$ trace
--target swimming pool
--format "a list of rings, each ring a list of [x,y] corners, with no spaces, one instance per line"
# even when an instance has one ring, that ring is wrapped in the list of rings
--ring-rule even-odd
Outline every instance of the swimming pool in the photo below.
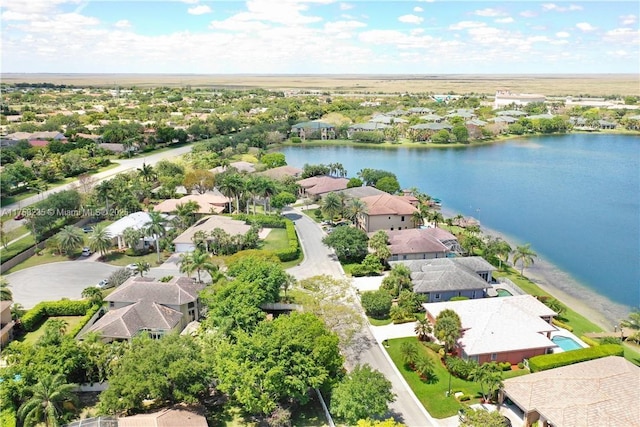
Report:
[[[572,338],[558,335],[551,338],[552,343],[553,342],[565,351],[574,350],[584,348],[580,344],[573,339]]]
[[[513,296],[512,293],[505,289],[500,288],[496,288],[496,291],[498,295],[498,297],[502,297]]]

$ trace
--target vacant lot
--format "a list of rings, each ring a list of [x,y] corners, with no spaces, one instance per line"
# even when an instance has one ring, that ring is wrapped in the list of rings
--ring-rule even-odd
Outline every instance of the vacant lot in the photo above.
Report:
[[[640,76],[631,74],[529,75],[223,75],[165,74],[161,75],[145,74],[25,74],[7,73],[2,76],[3,82],[8,84],[24,82],[39,83],[45,82],[78,86],[131,87],[156,87],[160,86],[171,87],[232,88],[239,89],[259,88],[279,90],[295,89],[350,93],[369,93],[380,94],[403,93],[470,93],[492,95],[499,89],[508,89],[515,92],[525,92],[542,93],[548,96],[579,95],[601,96],[618,94],[623,95],[640,95]]]

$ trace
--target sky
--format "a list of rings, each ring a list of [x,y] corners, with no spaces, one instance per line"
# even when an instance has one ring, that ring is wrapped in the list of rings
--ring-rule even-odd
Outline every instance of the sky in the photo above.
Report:
[[[133,73],[212,74],[511,74],[640,73],[640,4],[637,0],[621,1],[514,1],[501,2],[438,0],[391,1],[289,0],[210,1],[202,0],[158,1],[66,0],[3,0],[0,9],[2,73]]]

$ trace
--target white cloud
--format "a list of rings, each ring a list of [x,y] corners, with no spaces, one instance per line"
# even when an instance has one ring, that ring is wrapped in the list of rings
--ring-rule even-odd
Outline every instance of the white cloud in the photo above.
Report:
[[[474,21],[460,21],[460,22],[453,24],[448,27],[448,29],[453,30],[461,30],[475,28],[482,27],[486,26],[486,24],[482,22]]]
[[[496,9],[490,8],[484,8],[486,9],[477,10],[471,13],[478,16],[489,17],[493,17],[504,16],[507,14],[504,12]]]
[[[341,21],[329,22],[325,23],[324,28],[327,32],[332,33],[337,33],[351,31],[360,28],[366,27],[365,23],[358,21],[353,20],[351,21]]]
[[[413,8],[413,11],[417,13],[420,13],[424,11],[425,10],[421,7],[417,6]]]
[[[499,18],[494,20],[494,22],[499,23],[513,23],[514,21],[515,20],[511,17],[506,17],[504,18]]]
[[[416,15],[406,14],[408,15],[403,15],[399,17],[398,16],[398,21],[403,22],[401,23],[415,24],[419,24],[424,20],[423,18]]]
[[[570,37],[570,35],[569,33],[565,31],[560,31],[562,32],[558,32],[554,35],[559,38],[566,38]]]
[[[542,5],[543,12],[544,11],[569,12],[570,11],[578,11],[583,9],[583,7],[578,5],[572,4],[568,6],[560,6],[556,4],[552,3],[547,3]]]
[[[114,23],[114,26],[117,28],[125,29],[126,28],[131,28],[132,25],[131,22],[125,19],[123,19]]]
[[[593,26],[589,23],[585,22],[580,22],[582,23],[577,23],[576,26],[579,29],[585,32],[588,32],[593,31],[598,28]]]
[[[12,0],[3,2],[3,9],[10,11],[27,14],[44,14],[55,10],[57,6],[67,3],[74,4],[79,4],[82,0]]]
[[[527,18],[532,18],[537,16],[537,13],[533,11],[527,10],[520,12],[520,16]]]
[[[343,11],[352,9],[354,6],[350,4],[346,3],[340,3],[339,8]]]
[[[210,29],[230,31],[233,32],[252,32],[264,30],[270,28],[270,26],[264,23],[259,21],[255,21],[239,19],[234,17],[231,17],[227,19],[222,21],[212,21],[209,25]]]
[[[201,15],[209,13],[211,13],[211,8],[207,5],[197,5],[188,9],[188,13],[194,15]]]
[[[637,21],[637,16],[632,14],[628,15],[623,15],[619,17],[622,25],[632,25],[636,23]]]
[[[191,4],[196,4],[200,1],[198,0],[180,0],[184,3]]]

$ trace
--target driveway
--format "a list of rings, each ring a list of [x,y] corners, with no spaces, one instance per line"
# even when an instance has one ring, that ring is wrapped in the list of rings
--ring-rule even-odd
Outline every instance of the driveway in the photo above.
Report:
[[[95,285],[101,280],[107,277],[118,268],[107,264],[87,261],[64,261],[37,266],[18,271],[5,276],[11,287],[14,302],[22,304],[27,310],[42,301],[54,301],[63,298],[80,299],[82,290],[90,286]]]

